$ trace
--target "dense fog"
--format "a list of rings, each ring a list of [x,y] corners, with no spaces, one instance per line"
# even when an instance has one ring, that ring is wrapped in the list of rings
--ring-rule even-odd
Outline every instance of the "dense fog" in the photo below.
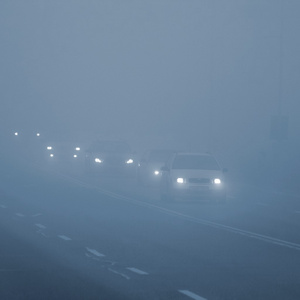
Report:
[[[283,155],[293,156],[293,161],[297,160],[299,149],[299,80],[300,76],[299,1],[261,0],[252,1],[246,0],[211,1],[205,0],[183,1],[43,1],[0,1],[1,72],[1,135],[6,136],[16,131],[31,132],[40,131],[52,138],[58,137],[89,141],[96,139],[125,139],[138,151],[153,148],[167,147],[192,151],[211,151],[227,164],[240,166],[244,163],[264,157]],[[288,117],[288,136],[278,142],[270,137],[271,118],[278,115]]]

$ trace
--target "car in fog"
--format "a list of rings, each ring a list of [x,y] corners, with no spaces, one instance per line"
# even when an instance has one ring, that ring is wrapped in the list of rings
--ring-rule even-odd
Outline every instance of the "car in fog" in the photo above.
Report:
[[[214,200],[220,202],[226,202],[226,186],[224,182],[224,173],[226,169],[222,170],[216,159],[212,155],[204,153],[175,153],[162,169],[162,176],[160,188],[161,200],[173,200],[177,198],[186,199],[205,199]]]
[[[157,149],[146,151],[139,162],[137,170],[137,179],[139,184],[157,184],[160,182],[161,176],[161,167],[165,165],[165,164],[173,153],[175,153],[175,150]]]
[[[47,142],[43,144],[43,153],[49,161],[62,163],[75,162],[83,159],[83,157],[81,148],[78,144],[70,142],[59,142],[55,141],[53,142]]]
[[[136,167],[137,165],[135,157],[135,152],[131,148],[127,142],[123,141],[108,141],[98,140],[91,144],[88,148],[85,153],[85,167],[88,172],[96,172],[105,174],[122,175],[136,175]]]

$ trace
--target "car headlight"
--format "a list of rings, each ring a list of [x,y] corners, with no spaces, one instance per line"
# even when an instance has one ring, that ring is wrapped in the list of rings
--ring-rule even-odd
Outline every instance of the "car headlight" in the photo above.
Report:
[[[125,162],[128,164],[132,164],[133,163],[133,159],[130,159]]]
[[[95,162],[98,163],[102,163],[102,160],[98,158],[95,158]]]
[[[75,154],[72,156],[75,158],[77,158],[77,155]]]
[[[186,179],[182,178],[177,178],[176,182],[180,184],[182,184],[186,182]]]
[[[52,150],[52,147],[51,146],[47,146],[47,150]]]
[[[155,170],[154,173],[154,175],[159,175],[161,173],[157,170]]]
[[[214,184],[221,184],[221,180],[222,179],[216,178],[213,180]]]
[[[50,157],[54,157],[54,153],[53,155],[51,152]]]
[[[80,151],[80,147],[76,147],[75,149],[76,151]]]

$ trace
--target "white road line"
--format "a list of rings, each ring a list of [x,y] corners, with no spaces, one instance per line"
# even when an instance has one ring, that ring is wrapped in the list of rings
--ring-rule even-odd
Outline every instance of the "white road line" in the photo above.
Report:
[[[131,271],[140,275],[150,275],[148,273],[133,267],[127,267],[126,269],[130,270]]]
[[[15,213],[16,216],[20,217],[24,217],[26,216],[20,213]]]
[[[124,274],[110,268],[108,268],[109,271],[118,275],[119,275],[128,280],[130,280],[130,277]]]
[[[181,293],[191,298],[191,299],[198,300],[206,300],[206,298],[204,298],[194,293],[187,290],[177,290]]]
[[[199,218],[194,217],[156,205],[138,200],[118,194],[102,188],[93,185],[87,184],[79,180],[72,178],[71,176],[60,174],[63,177],[75,183],[79,184],[88,188],[92,188],[104,194],[116,199],[125,201],[129,203],[145,207],[154,209],[166,214],[182,218],[191,222],[196,223],[203,225],[238,234],[251,238],[266,242],[300,251],[300,244],[294,243],[264,235],[255,233],[250,231],[243,230],[238,228],[214,222]]]
[[[5,205],[0,205],[0,207],[4,209],[7,208]]]
[[[32,215],[32,217],[37,217],[43,215],[41,213],[37,213],[37,214]]]
[[[39,227],[41,229],[46,229],[46,226],[45,226],[41,224],[35,224],[35,226]]]
[[[104,257],[105,255],[101,253],[100,253],[97,251],[93,249],[91,249],[87,247],[86,246],[86,250],[94,255],[98,257]]]
[[[68,241],[72,240],[72,239],[64,235],[58,235],[58,237],[66,241]]]

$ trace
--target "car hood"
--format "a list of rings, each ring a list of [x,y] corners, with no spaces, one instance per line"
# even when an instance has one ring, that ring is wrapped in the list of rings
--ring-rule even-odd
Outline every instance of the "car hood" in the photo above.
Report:
[[[201,170],[181,169],[172,169],[170,172],[172,178],[180,178],[178,177],[185,178],[210,178],[210,179],[214,178],[218,178],[222,179],[223,177],[223,172],[220,170]]]

